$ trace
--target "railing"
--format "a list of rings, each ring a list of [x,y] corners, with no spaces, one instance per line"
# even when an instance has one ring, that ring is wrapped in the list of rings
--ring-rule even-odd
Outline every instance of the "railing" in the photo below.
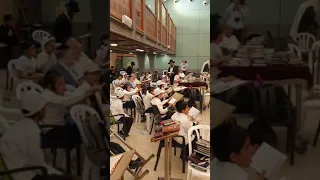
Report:
[[[162,8],[162,0],[155,0],[155,12],[154,14],[150,8],[145,4],[144,0],[110,0],[110,16],[114,17],[120,21],[122,20],[122,15],[125,15],[132,19],[134,16],[135,20],[135,24],[133,25],[137,31],[145,35],[152,40],[157,42],[166,48],[169,47],[169,49],[175,51],[176,49],[176,28],[171,18],[166,9],[164,14],[166,15],[166,22],[162,22],[164,18],[162,18],[163,11]],[[135,4],[131,3],[135,2]]]

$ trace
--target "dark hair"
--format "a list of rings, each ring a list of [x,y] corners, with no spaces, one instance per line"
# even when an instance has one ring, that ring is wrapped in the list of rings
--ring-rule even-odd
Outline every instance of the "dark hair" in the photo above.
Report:
[[[179,113],[182,113],[182,110],[185,110],[187,107],[188,106],[186,102],[184,101],[178,101],[176,104],[176,108]]]
[[[250,137],[250,143],[253,145],[260,145],[264,142],[265,142],[271,145],[276,145],[277,143],[277,136],[273,129],[267,124],[256,121],[255,121],[249,125],[247,129],[248,132]]]
[[[124,83],[123,89],[126,90],[127,90],[127,87],[130,86],[127,82],[125,85]]]
[[[103,41],[107,39],[109,39],[110,35],[109,37],[109,34],[102,34],[100,38],[100,42],[102,46],[104,43]]]
[[[63,76],[58,73],[53,71],[50,71],[46,73],[43,79],[43,82],[41,84],[44,88],[49,89],[55,92],[55,85],[58,78],[62,77]]]
[[[197,105],[195,101],[191,99],[187,102],[188,106],[188,107],[192,107],[197,108]]]
[[[150,92],[149,93],[155,90],[155,87],[150,86],[151,87],[149,87],[146,89]]]
[[[66,52],[71,48],[67,45],[65,44],[63,44],[57,48],[57,54],[56,52],[57,58],[58,59],[60,59],[65,56]]]
[[[36,113],[32,115],[26,116],[25,117],[32,119],[38,115],[39,115],[39,112],[36,112]],[[27,114],[31,112],[25,109],[21,109],[22,114],[26,115]]]
[[[219,28],[215,28],[212,32],[210,37],[211,39],[211,41],[215,41],[222,33],[221,29]]]
[[[26,51],[31,47],[35,45],[33,42],[29,41],[24,41],[21,45],[22,50],[25,51]]]
[[[114,66],[109,67],[112,68],[114,68]]]
[[[240,5],[245,5],[245,0],[240,0]],[[232,1],[234,0],[230,0],[230,3],[234,2]]]
[[[249,136],[247,131],[244,128],[237,125],[223,124],[222,124],[211,130],[210,137],[211,135],[211,147],[213,155],[220,161],[225,162],[231,162],[230,156],[232,152],[233,153],[239,154],[242,149],[244,145],[246,140]]]

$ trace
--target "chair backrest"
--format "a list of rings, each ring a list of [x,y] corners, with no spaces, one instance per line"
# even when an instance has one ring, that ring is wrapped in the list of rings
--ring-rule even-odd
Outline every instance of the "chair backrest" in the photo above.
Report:
[[[188,130],[188,139],[189,153],[189,157],[192,153],[192,134],[193,136],[194,132],[196,132],[197,138],[198,139],[200,139],[200,137],[205,140],[210,141],[210,126],[206,125],[197,125],[192,127]]]
[[[42,30],[37,30],[33,32],[32,35],[33,40],[39,43],[40,43],[41,46],[43,46],[43,42],[44,38],[51,37],[50,33],[47,32]]]
[[[314,84],[319,84],[319,70],[320,70],[318,65],[316,64],[319,63],[320,53],[320,41],[317,41],[313,44],[311,53],[309,55],[308,64],[310,71],[311,72],[313,76]]]
[[[17,100],[21,100],[21,98],[24,94],[25,93],[29,91],[35,91],[40,93],[41,94],[43,93],[44,89],[39,85],[35,83],[31,82],[25,82],[18,84],[18,85],[16,89],[16,92]]]
[[[296,53],[294,54],[301,59],[302,59],[302,55],[300,49],[298,48],[299,47],[294,44],[288,44],[288,46],[290,50],[290,52]]]
[[[18,80],[17,74],[15,68],[15,63],[20,60],[16,59],[13,59],[9,61],[7,67],[9,74],[9,76],[15,80]]]
[[[133,95],[132,98],[135,104],[137,110],[139,114],[143,115],[145,111],[145,108],[142,100],[140,96],[138,95]]]
[[[157,124],[159,124],[162,120],[161,116],[162,115],[158,114],[154,116],[154,120],[156,121],[153,121]]]
[[[116,87],[115,80],[113,80],[112,83],[114,89],[116,89],[117,85]]]
[[[102,121],[101,118],[96,110],[91,107],[87,105],[83,105],[79,104],[72,107],[70,111],[70,114],[72,118],[76,123],[81,136],[84,144],[87,146],[89,143],[87,138],[85,135],[83,127],[83,123],[84,123],[88,115],[93,115],[97,117],[99,121]]]
[[[298,33],[294,38],[294,40],[298,46],[301,51],[302,52],[306,52],[311,50],[312,48],[313,43],[317,40],[316,39],[314,35],[307,33]]]
[[[159,114],[160,116],[160,112],[157,106],[156,105],[152,105],[154,116],[158,115]]]

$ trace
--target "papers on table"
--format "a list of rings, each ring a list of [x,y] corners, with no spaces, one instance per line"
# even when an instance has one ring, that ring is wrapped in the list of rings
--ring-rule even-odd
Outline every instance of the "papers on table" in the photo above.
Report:
[[[120,154],[120,155],[111,156],[110,159],[110,176],[115,169],[117,165],[121,159],[123,155],[124,154]]]
[[[174,104],[177,100],[174,98],[173,98],[167,103],[172,104]]]
[[[189,110],[189,115],[194,118],[196,118],[200,112],[199,110],[193,107]]]
[[[276,174],[279,170],[285,161],[286,160],[286,156],[266,143],[263,143],[255,154],[252,159],[251,167],[260,173],[265,171],[265,178],[270,179],[276,178]]]
[[[232,80],[234,81],[226,82],[220,81],[213,85],[211,89],[214,94],[218,94],[230,89],[234,88],[247,83],[247,81],[239,80]]]

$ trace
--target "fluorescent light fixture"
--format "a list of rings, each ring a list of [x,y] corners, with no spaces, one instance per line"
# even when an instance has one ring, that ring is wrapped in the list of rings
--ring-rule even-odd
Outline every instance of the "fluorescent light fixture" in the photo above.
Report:
[[[163,55],[165,54],[160,54]]]
[[[141,49],[140,51],[143,52],[145,51]]]
[[[136,49],[136,51],[140,51],[140,49]]]
[[[112,52],[112,50],[109,51]]]
[[[129,54],[133,54],[131,51]]]
[[[113,47],[114,47],[118,46],[118,44],[109,44]]]
[[[155,51],[153,54],[157,54]]]

